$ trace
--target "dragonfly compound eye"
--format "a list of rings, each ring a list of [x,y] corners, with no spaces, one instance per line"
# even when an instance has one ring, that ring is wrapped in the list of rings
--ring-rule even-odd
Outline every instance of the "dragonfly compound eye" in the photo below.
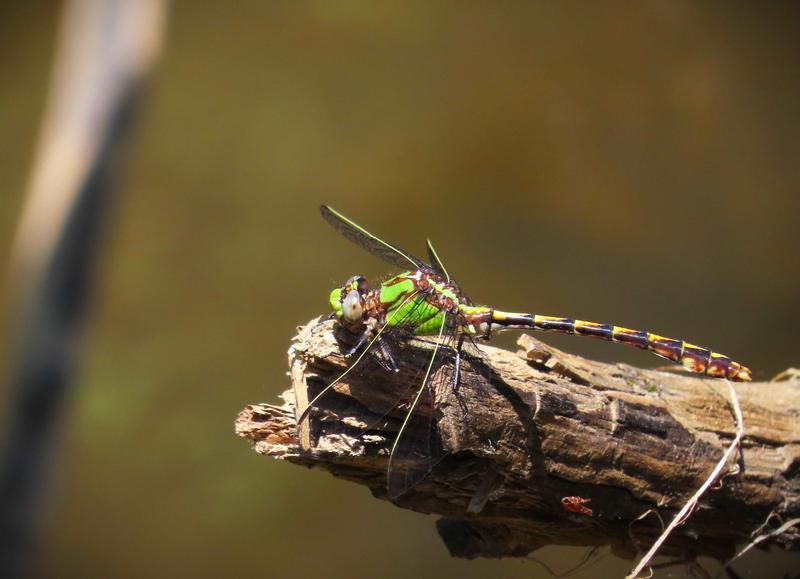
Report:
[[[367,281],[364,277],[359,275],[356,275],[348,279],[344,287],[344,291],[353,290],[358,290],[362,294],[368,293],[368,285]]]
[[[349,322],[359,322],[362,318],[363,312],[362,297],[358,290],[350,290],[342,303],[342,312],[345,320]]]
[[[334,314],[338,319],[342,319],[342,290],[339,288],[335,288],[337,289],[332,290],[329,297],[329,302]]]

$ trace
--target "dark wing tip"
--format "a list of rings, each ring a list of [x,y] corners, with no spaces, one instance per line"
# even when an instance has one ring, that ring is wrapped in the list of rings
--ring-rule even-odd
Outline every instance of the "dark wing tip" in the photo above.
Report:
[[[337,227],[337,224],[342,224],[343,222],[342,216],[335,210],[327,204],[320,204],[320,213],[323,219],[335,227]]]

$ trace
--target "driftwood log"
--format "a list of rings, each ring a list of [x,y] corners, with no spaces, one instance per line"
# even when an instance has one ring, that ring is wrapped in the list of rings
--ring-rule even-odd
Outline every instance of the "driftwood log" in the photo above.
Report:
[[[452,555],[466,558],[523,556],[549,544],[609,546],[616,555],[631,558],[647,548],[686,501],[707,478],[735,436],[736,426],[726,383],[672,372],[637,369],[623,364],[610,365],[568,355],[523,334],[516,353],[481,345],[482,358],[468,358],[462,365],[456,404],[452,392],[439,392],[432,410],[441,443],[447,454],[420,483],[394,501],[399,507],[441,515],[437,528]],[[283,405],[261,404],[246,406],[236,421],[237,434],[252,441],[258,453],[327,471],[338,477],[368,486],[376,498],[388,499],[386,483],[387,458],[403,416],[400,410],[364,434],[364,425],[375,423],[371,404],[388,389],[418,377],[431,344],[401,350],[401,372],[391,375],[376,363],[348,375],[333,407],[311,413],[298,430],[296,416],[312,396],[342,372],[350,362],[334,355],[342,351],[332,322],[313,322],[300,330],[289,351],[292,387],[283,394]],[[739,451],[685,523],[673,533],[660,552],[690,560],[701,554],[725,561],[757,531],[763,534],[800,515],[800,378],[790,373],[784,381],[734,384],[743,413],[745,434]],[[791,528],[769,541],[786,549],[800,550],[800,534]]]

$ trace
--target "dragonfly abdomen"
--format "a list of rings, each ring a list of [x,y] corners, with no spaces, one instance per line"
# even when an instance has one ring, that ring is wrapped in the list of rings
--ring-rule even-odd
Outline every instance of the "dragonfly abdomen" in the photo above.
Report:
[[[508,329],[530,329],[580,335],[624,344],[642,349],[648,350],[661,357],[680,364],[688,371],[709,376],[749,382],[751,378],[750,369],[724,355],[694,344],[648,332],[626,328],[609,324],[603,324],[569,318],[504,312],[492,309],[490,331]]]

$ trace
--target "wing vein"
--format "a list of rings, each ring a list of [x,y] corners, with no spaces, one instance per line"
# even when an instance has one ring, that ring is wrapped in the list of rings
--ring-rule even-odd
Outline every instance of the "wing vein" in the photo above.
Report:
[[[337,211],[326,205],[321,205],[320,210],[323,218],[347,239],[371,253],[375,256],[397,267],[418,269],[424,266],[424,263],[407,252],[379,238]]]
[[[395,457],[398,446],[405,432],[409,422],[423,394],[428,386],[434,362],[441,345],[441,342],[447,320],[447,313],[444,313],[436,341],[429,360],[424,377],[413,401],[403,421],[390,451],[389,463],[389,467],[387,471],[387,488],[391,490],[393,486],[390,479],[393,473],[392,461]],[[403,490],[395,495],[398,496],[407,490],[404,484]]]

